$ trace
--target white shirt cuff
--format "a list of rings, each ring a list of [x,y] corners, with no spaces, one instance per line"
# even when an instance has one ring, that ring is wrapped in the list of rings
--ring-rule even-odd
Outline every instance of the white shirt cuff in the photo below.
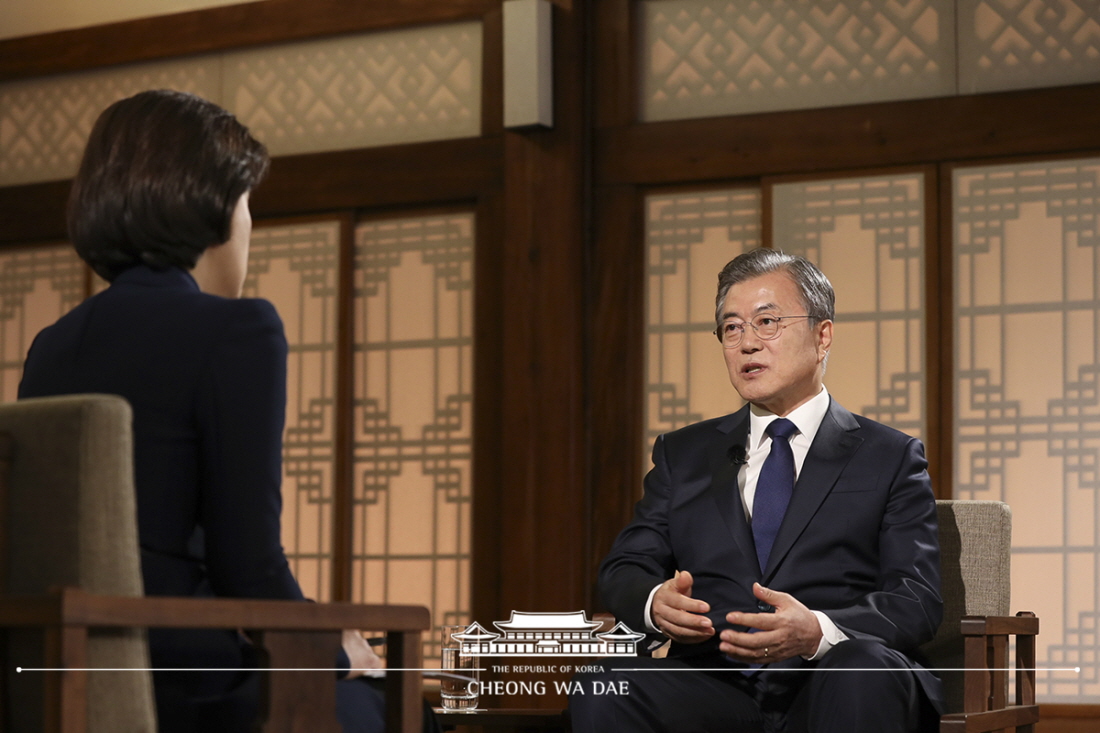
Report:
[[[822,636],[817,649],[813,656],[804,658],[810,661],[818,660],[831,649],[836,645],[849,639],[831,620],[827,615],[819,611],[811,611],[818,620],[822,632]]]
[[[652,602],[657,591],[661,586],[661,584],[657,584],[650,593],[644,609],[644,619],[647,629],[654,633],[663,633],[654,623],[651,616]]]

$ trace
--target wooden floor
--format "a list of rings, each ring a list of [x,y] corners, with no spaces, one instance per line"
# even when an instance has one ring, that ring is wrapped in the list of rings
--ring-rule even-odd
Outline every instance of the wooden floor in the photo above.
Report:
[[[446,730],[452,730],[456,733],[536,733],[564,732],[568,730],[560,712],[551,710],[487,710],[470,713],[438,713],[437,717]],[[1100,706],[1088,705],[1042,705],[1041,710],[1042,719],[1036,726],[1035,733],[1098,733],[1100,729]]]
[[[1035,733],[1097,733],[1100,729],[1100,705],[1040,705],[1040,721],[1036,726]]]

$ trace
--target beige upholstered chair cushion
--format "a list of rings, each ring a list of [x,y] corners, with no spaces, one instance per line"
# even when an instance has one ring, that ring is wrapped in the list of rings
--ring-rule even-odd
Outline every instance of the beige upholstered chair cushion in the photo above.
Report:
[[[942,590],[944,605],[944,620],[934,640],[925,646],[923,650],[935,668],[959,669],[963,667],[963,643],[959,623],[962,617],[968,615],[1009,615],[1010,587],[1011,511],[1006,503],[992,501],[937,501],[941,558]],[[949,712],[962,711],[962,674],[952,672],[940,674],[945,684]]]
[[[72,586],[100,594],[139,596],[143,594],[137,536],[130,405],[120,397],[107,395],[78,395],[27,400],[0,405],[0,429],[14,437],[12,465],[6,506],[2,508],[7,540],[0,558],[6,558],[5,594],[41,594],[56,586]],[[98,733],[153,733],[156,729],[151,677],[147,672],[96,672],[89,676],[89,730]],[[90,667],[138,669],[150,666],[144,631],[96,632],[89,642]],[[15,697],[8,709],[19,717],[11,721],[13,731],[41,730],[41,676],[26,674],[9,676]],[[10,666],[41,666],[41,635],[30,632],[12,632],[7,657]]]

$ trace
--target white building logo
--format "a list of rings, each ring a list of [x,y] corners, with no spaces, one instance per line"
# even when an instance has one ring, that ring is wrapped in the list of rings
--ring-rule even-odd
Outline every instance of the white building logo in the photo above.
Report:
[[[492,622],[503,633],[495,633],[487,630],[476,622],[470,624],[463,633],[452,634],[453,638],[461,642],[461,654],[488,656],[637,656],[637,645],[646,635],[634,631],[620,622],[607,632],[595,633],[602,626],[600,622],[588,620],[584,611],[560,613],[538,613],[513,611],[509,620]]]

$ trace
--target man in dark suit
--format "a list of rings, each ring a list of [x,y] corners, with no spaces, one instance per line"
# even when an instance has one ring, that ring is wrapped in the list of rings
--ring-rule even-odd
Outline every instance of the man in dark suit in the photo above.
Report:
[[[825,276],[807,260],[763,248],[737,257],[719,275],[716,319],[731,383],[748,405],[731,415],[689,426],[657,438],[642,500],[601,567],[599,581],[605,605],[629,626],[672,640],[666,659],[622,658],[604,661],[604,673],[580,677],[583,693],[570,697],[574,731],[791,731],[801,733],[914,733],[932,724],[943,699],[938,679],[912,659],[918,646],[932,638],[942,617],[935,505],[920,441],[851,413],[831,399],[822,382],[833,333],[834,292]],[[593,682],[614,682],[625,695],[593,695],[611,687]]]

